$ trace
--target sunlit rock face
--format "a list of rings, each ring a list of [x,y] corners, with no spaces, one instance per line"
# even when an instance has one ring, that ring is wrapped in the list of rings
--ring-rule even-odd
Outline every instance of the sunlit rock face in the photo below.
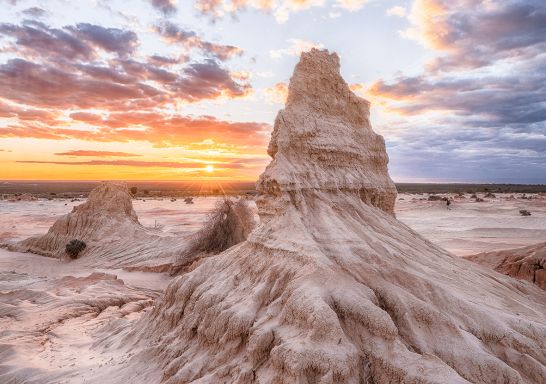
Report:
[[[527,281],[536,285],[546,291],[546,243],[541,243],[526,247],[515,249],[497,251],[480,253],[475,255],[466,256],[465,259],[475,262],[484,266],[489,267],[499,272],[515,278]]]
[[[153,364],[163,371],[163,383],[352,383],[544,383],[546,378],[546,291],[458,258],[423,238],[393,217],[392,209],[396,192],[387,172],[387,158],[383,139],[372,131],[368,118],[368,103],[352,94],[339,74],[338,56],[325,51],[304,52],[291,80],[287,105],[277,118],[268,153],[274,158],[258,182],[261,223],[249,236],[247,240],[219,254],[202,260],[198,266],[174,279],[151,312],[143,317],[124,341],[141,350],[128,365],[128,374],[145,382]]]
[[[339,59],[337,54],[314,49],[309,52],[303,53],[290,81],[288,97],[285,108],[278,113],[269,147],[268,153],[273,159],[260,178],[257,189],[265,195],[278,196],[282,194],[304,194],[310,191],[345,192],[356,194],[366,203],[393,214],[396,190],[387,170],[388,159],[383,138],[373,131],[369,119],[369,102],[356,96],[341,77]]]

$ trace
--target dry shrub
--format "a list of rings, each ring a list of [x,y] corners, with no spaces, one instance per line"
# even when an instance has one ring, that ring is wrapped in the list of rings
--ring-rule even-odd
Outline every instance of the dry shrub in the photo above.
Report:
[[[192,262],[203,254],[218,254],[239,243],[246,240],[247,236],[254,228],[256,223],[254,218],[254,214],[247,201],[243,199],[233,200],[226,198],[217,203],[214,209],[210,212],[207,220],[203,227],[192,236],[186,249],[180,256],[176,264],[171,270],[171,274],[177,273],[185,266]]]
[[[65,250],[66,254],[68,254],[71,259],[77,259],[80,252],[84,250],[86,247],[86,243],[83,241],[77,239],[73,239],[67,244],[66,245]]]

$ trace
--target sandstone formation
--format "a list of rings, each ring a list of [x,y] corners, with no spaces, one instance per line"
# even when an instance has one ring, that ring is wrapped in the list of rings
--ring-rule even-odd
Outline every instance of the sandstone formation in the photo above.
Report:
[[[480,253],[465,257],[466,259],[477,263],[495,270],[506,275],[519,279],[528,281],[536,285],[546,291],[546,242],[530,246],[516,249]]]
[[[369,121],[369,103],[352,94],[340,75],[338,55],[316,50],[303,54],[291,79],[286,107],[278,115],[269,148],[272,161],[258,181],[260,225],[247,240],[215,256],[207,257],[195,268],[174,279],[150,313],[140,319],[132,332],[111,336],[139,351],[125,371],[134,382],[150,382],[153,365],[163,370],[162,383],[460,383],[546,383],[546,291],[460,259],[427,241],[392,216],[396,192],[387,170],[387,156],[383,139],[372,131]]]
[[[141,225],[133,208],[131,195],[126,184],[121,182],[104,182],[91,191],[86,202],[73,208],[71,212],[59,218],[45,235],[33,237],[8,246],[10,250],[33,253],[56,258],[66,258],[65,247],[72,239],[80,240],[86,242],[86,248],[79,256],[78,262],[103,267],[138,267],[148,269],[167,270],[172,262],[172,258],[184,247],[182,239],[178,239],[162,235]]]

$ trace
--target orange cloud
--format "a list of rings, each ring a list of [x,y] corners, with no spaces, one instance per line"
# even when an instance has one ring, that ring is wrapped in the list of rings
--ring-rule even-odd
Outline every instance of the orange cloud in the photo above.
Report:
[[[269,101],[273,103],[284,104],[286,101],[288,94],[288,85],[283,82],[279,82],[273,86],[265,89],[265,93],[266,97]]]
[[[147,112],[122,112],[113,113],[106,117],[100,118],[91,114],[82,115],[76,115],[76,119],[84,119],[86,123],[97,128],[91,129],[71,129],[59,127],[43,126],[35,122],[21,123],[4,128],[0,128],[0,137],[36,138],[57,140],[74,139],[104,142],[119,142],[140,141],[149,142],[158,147],[172,147],[183,146],[207,140],[213,140],[219,143],[224,143],[246,147],[265,146],[269,137],[270,125],[262,123],[222,121],[210,116],[204,116],[197,118],[181,116],[166,117],[159,113]]]
[[[123,152],[107,151],[83,150],[73,150],[69,151],[60,153],[55,153],[55,155],[62,156],[72,156],[93,157],[130,157],[141,156],[137,154]]]
[[[445,50],[451,47],[450,41],[449,10],[445,5],[443,0],[416,0],[413,4],[409,15],[409,19],[412,24],[412,26],[402,33],[402,36],[420,41],[424,44],[438,50]]]

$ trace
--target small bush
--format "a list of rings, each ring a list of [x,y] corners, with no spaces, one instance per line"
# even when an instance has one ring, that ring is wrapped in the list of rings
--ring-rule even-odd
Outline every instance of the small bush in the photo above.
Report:
[[[132,195],[136,195],[138,191],[138,188],[136,187],[132,187],[130,188],[130,192]]]
[[[531,212],[527,210],[521,210],[519,211],[520,215],[525,216],[531,216]]]
[[[86,247],[86,243],[80,240],[74,239],[75,240],[71,240],[66,246],[65,249],[66,253],[70,256],[71,259],[77,259],[80,252],[84,250]]]
[[[253,228],[255,224],[252,210],[244,200],[234,201],[226,198],[218,202],[213,210],[209,213],[207,221],[202,228],[193,235],[189,241],[188,247],[179,255],[179,259],[171,269],[171,275],[177,274],[184,266],[189,264],[202,254],[217,254],[245,240],[247,235]]]

